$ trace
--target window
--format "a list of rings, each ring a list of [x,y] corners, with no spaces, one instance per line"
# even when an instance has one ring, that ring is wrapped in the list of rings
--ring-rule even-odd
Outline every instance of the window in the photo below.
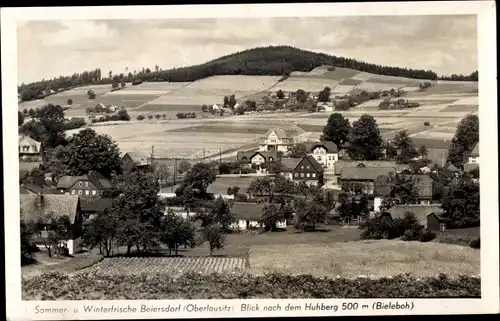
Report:
[[[87,180],[85,183],[85,187],[88,187],[89,186],[89,182]]]
[[[85,190],[85,195],[89,195],[90,193],[90,191],[89,190]]]
[[[312,173],[312,177],[315,178],[316,177],[316,173]]]
[[[322,161],[322,157],[320,156],[318,156],[318,161]]]
[[[332,160],[332,156],[328,156],[328,159],[331,160]]]
[[[308,173],[305,175],[309,178],[310,177],[310,173]]]
[[[307,165],[307,169],[311,168],[310,167],[310,165]]]
[[[75,190],[71,190],[71,194],[74,195],[75,195],[76,191]]]
[[[273,160],[273,158],[271,157],[269,157],[269,161],[272,162]]]
[[[96,190],[92,190],[92,195],[96,195]]]
[[[304,169],[304,166],[302,164],[301,169]]]
[[[303,177],[304,177],[304,173],[300,173],[300,176]]]
[[[81,188],[83,185],[83,184],[80,180],[79,185]]]
[[[82,190],[78,190],[78,195],[82,195]]]
[[[299,173],[295,173],[295,177],[298,177],[299,175]]]

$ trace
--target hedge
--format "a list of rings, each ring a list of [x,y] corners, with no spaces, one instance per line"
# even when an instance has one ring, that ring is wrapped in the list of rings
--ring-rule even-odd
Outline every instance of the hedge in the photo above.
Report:
[[[186,273],[177,278],[162,274],[120,275],[105,275],[88,272],[80,272],[73,275],[54,273],[37,276],[22,280],[23,300],[112,300],[121,299],[144,300],[169,299],[252,299],[315,298],[392,298],[415,297],[480,297],[480,278],[468,276],[452,279],[444,275],[438,277],[418,279],[408,275],[401,275],[390,278],[371,279],[367,278],[349,279],[340,279],[319,278],[308,275],[295,276],[275,273],[259,276],[248,274],[216,274]]]

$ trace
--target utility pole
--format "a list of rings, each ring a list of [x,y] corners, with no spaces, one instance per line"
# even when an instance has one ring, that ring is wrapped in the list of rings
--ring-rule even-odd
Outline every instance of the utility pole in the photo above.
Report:
[[[205,159],[205,148],[203,148],[203,159]]]

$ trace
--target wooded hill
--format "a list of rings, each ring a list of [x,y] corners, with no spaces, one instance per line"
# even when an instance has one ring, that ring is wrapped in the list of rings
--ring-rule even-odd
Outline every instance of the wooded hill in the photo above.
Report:
[[[130,72],[126,75],[122,73],[113,75],[112,72],[102,74],[101,69],[94,70],[32,83],[19,85],[18,91],[21,95],[21,100],[29,100],[42,98],[47,89],[56,91],[60,89],[66,89],[76,86],[95,84],[110,84],[123,81],[137,83],[144,81],[155,82],[189,82],[216,75],[271,75],[287,77],[293,71],[308,72],[317,67],[326,65],[353,69],[374,74],[404,77],[408,78],[437,80],[439,75],[430,70],[422,70],[385,66],[368,63],[352,59],[304,50],[288,46],[270,46],[253,48],[218,58],[203,64],[167,70],[161,70],[158,65],[152,70],[148,68],[138,71]],[[455,75],[438,79],[460,80],[464,81],[469,80],[477,81],[478,73],[476,71],[467,76]]]

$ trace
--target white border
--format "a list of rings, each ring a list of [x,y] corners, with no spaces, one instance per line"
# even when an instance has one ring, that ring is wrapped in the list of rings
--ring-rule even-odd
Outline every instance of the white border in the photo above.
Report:
[[[40,8],[1,8],[2,105],[3,133],[5,222],[6,260],[7,315],[10,320],[31,319],[50,319],[50,316],[34,315],[33,310],[39,302],[21,302],[19,251],[19,220],[18,167],[17,148],[14,139],[17,135],[15,123],[17,107],[16,87],[17,83],[17,20],[107,19],[149,19],[186,18],[213,18],[290,17],[307,16],[312,17],[362,15],[441,15],[478,14],[479,85],[481,155],[481,232],[482,246],[481,251],[482,299],[454,299],[376,300],[370,299],[356,300],[218,300],[196,301],[196,303],[218,305],[226,303],[234,307],[234,311],[213,313],[180,313],[160,314],[156,313],[122,314],[116,313],[72,314],[73,308],[81,308],[85,301],[42,302],[44,307],[68,307],[68,314],[53,315],[52,319],[109,319],[166,317],[170,318],[291,316],[405,314],[495,313],[499,311],[498,200],[497,144],[496,57],[496,21],[494,1],[476,1],[390,3],[376,2],[329,4],[267,4],[180,6],[74,7]],[[359,302],[360,306],[364,304],[372,305],[374,301],[409,302],[415,306],[411,311],[379,310],[292,312],[239,312],[239,303],[258,302],[261,306],[265,304],[303,304],[307,302],[322,302],[341,306],[343,302]],[[133,305],[148,304],[164,305],[181,303],[181,301],[95,301],[91,303],[107,306],[129,304]],[[195,301],[185,301],[181,304],[186,305]]]

